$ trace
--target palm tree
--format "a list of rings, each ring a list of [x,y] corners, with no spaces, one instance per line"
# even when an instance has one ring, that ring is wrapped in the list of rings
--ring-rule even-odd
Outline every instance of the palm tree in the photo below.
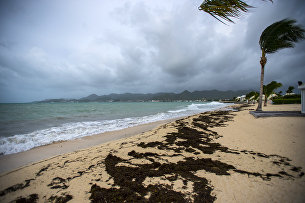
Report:
[[[290,94],[294,92],[293,91],[295,88],[293,86],[289,86],[287,90],[286,89],[286,93]]]
[[[266,28],[262,33],[260,37],[259,43],[262,53],[260,62],[261,66],[261,73],[260,90],[259,103],[256,111],[262,111],[262,104],[263,88],[264,72],[264,68],[267,61],[266,54],[274,53],[281,49],[288,48],[293,48],[296,42],[300,40],[305,39],[305,35],[304,34],[305,30],[301,27],[295,24],[297,20],[286,19],[282,20],[274,23]]]
[[[278,91],[280,92],[276,93],[279,98],[282,94],[282,91]]]
[[[274,90],[275,90],[283,85],[280,83],[275,82],[277,81],[273,81],[271,82],[267,85],[265,86],[264,84],[263,88],[263,92],[265,96],[264,105],[265,106],[267,106],[267,102],[268,98],[271,94],[274,94]]]
[[[233,23],[233,20],[230,18],[238,18],[243,12],[247,12],[249,8],[253,8],[253,7],[241,0],[204,0],[202,4],[200,5],[198,9],[205,12],[209,14],[221,22],[224,23],[221,19]],[[268,0],[272,2],[274,1],[272,0]],[[264,1],[266,0],[261,0]]]

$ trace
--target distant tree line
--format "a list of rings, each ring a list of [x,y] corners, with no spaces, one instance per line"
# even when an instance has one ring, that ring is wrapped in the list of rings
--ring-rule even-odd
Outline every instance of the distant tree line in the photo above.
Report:
[[[289,86],[284,96],[282,91],[276,92],[278,88],[282,87],[282,84],[275,81],[273,81],[268,84],[263,86],[263,88],[264,106],[267,106],[268,99],[272,99],[273,104],[296,104],[301,103],[301,96],[300,94],[296,94],[293,92],[295,88],[293,87],[295,86]],[[246,99],[248,103],[253,103],[258,102],[259,98],[259,93],[255,91],[252,91],[247,94],[246,95],[245,99]]]

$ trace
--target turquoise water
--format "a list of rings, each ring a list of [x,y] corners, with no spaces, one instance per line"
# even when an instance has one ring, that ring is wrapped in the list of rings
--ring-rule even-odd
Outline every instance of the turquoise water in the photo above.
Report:
[[[225,104],[217,102],[203,103],[177,102],[121,102],[105,103],[92,102],[88,103],[39,103],[17,104],[0,104],[0,154],[9,154],[27,150],[39,146],[51,143],[57,141],[74,139],[99,133],[127,128],[133,126],[151,122],[195,114],[201,112],[212,110],[226,106]]]

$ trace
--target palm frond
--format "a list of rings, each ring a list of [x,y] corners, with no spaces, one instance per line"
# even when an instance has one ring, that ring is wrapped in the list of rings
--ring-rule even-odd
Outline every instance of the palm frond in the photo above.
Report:
[[[276,22],[266,28],[261,35],[259,43],[261,48],[261,49],[265,51],[265,53],[272,53],[276,52],[281,49],[286,48],[290,48],[294,47],[295,43],[299,41],[300,40],[305,39],[305,30],[300,26],[295,24],[296,22],[295,20],[289,19],[283,19],[283,20]]]
[[[273,94],[275,90],[283,86],[282,85],[282,84],[275,81],[270,82],[268,85],[264,85],[263,88],[263,93],[267,96],[265,97],[269,97],[272,93]]]
[[[223,23],[225,23],[221,20],[223,20],[227,21],[233,23],[235,22],[231,19],[234,18],[239,18],[243,12],[245,13],[249,10],[247,9],[254,8],[241,0],[206,0],[200,5],[199,9],[209,14],[219,21]],[[272,3],[272,0],[268,0],[271,1]]]

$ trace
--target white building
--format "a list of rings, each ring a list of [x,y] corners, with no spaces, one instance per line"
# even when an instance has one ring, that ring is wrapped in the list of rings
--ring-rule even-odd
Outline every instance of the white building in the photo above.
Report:
[[[301,112],[305,114],[305,84],[300,84],[302,85],[298,86],[298,90],[299,88],[301,92]]]
[[[245,101],[246,95],[244,95],[236,97],[236,100],[241,102],[244,101]]]

